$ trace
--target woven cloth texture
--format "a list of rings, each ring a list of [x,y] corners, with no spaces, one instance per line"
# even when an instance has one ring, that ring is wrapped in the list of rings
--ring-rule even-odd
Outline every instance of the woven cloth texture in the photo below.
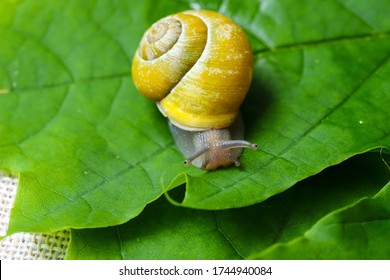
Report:
[[[68,247],[70,232],[66,230],[50,234],[18,233],[4,238],[0,242],[0,260],[59,260],[64,259]],[[4,236],[7,230],[10,217],[10,213],[14,202],[18,185],[18,181],[16,177],[10,177],[0,173],[0,236]]]

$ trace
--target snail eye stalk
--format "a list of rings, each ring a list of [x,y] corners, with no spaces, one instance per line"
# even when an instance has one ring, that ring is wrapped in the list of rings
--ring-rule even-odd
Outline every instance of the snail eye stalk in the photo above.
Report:
[[[247,148],[253,150],[257,150],[258,147],[257,144],[253,143],[243,140],[222,140],[220,145],[212,146],[207,146],[195,152],[190,156],[184,160],[184,165],[188,166],[196,159],[204,155],[206,156],[206,160],[202,163],[202,168],[206,168],[210,161],[209,156],[208,158],[207,153],[214,154],[221,154],[235,164],[236,167],[240,166],[240,163],[238,159],[238,156],[231,153],[231,150],[238,149]]]

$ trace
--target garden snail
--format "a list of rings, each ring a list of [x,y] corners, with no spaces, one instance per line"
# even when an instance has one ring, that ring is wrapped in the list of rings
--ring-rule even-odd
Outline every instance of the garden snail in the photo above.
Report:
[[[252,51],[248,40],[244,32],[237,24],[227,17],[212,11],[199,10],[197,11],[186,11],[168,16],[154,23],[145,33],[134,56],[132,66],[132,76],[137,90],[150,99],[155,100],[161,113],[169,119],[169,126],[178,147],[187,159],[183,162],[187,165],[191,163],[200,168],[211,170],[220,167],[227,167],[233,163],[239,167],[238,159],[243,148],[257,149],[257,145],[243,140],[243,127],[242,120],[239,114],[239,108],[245,97],[251,83],[253,63]]]

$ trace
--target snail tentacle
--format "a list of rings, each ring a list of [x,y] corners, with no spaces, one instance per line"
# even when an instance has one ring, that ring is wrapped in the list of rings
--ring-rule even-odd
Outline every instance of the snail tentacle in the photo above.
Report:
[[[243,140],[226,140],[221,144],[221,148],[226,149],[244,148],[248,148],[252,150],[257,150],[258,147],[257,144],[253,143]]]
[[[239,162],[238,158],[230,153],[228,153],[228,155],[229,159],[233,162],[236,167],[239,167],[240,166],[240,162]]]
[[[230,140],[231,134],[228,129],[221,129],[219,130],[212,130],[200,132],[191,132],[192,136],[191,140],[195,143],[194,149],[199,148],[184,160],[185,165],[188,165],[197,159],[202,158],[198,164],[201,168],[208,169],[214,169],[221,166],[227,166],[233,163],[237,166],[241,165],[238,159],[242,148],[248,148],[254,150],[258,149],[256,144],[243,140]],[[181,149],[185,145],[189,146],[188,142],[177,142],[177,144]],[[178,127],[174,129],[180,130]]]
[[[210,147],[205,147],[202,149],[197,151],[189,157],[186,158],[184,162],[186,166],[190,164],[197,158],[201,156],[207,152],[209,149],[210,151]]]

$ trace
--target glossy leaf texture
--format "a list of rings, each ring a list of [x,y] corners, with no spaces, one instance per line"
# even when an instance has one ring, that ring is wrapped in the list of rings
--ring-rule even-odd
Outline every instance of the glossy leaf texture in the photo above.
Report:
[[[72,230],[67,259],[245,259],[249,258],[322,259],[388,259],[390,255],[390,247],[387,241],[390,222],[390,214],[387,203],[388,199],[389,185],[383,187],[390,180],[390,171],[377,152],[354,157],[337,166],[325,169],[322,173],[303,181],[281,194],[275,196],[268,200],[253,206],[236,209],[213,211],[205,211],[176,207],[161,199],[150,205],[137,217],[125,224],[119,226],[97,229]],[[383,159],[390,160],[387,154]]]
[[[385,11],[390,9],[388,1],[378,1],[374,4],[352,1],[301,1],[299,6],[292,0],[270,1],[96,1],[40,1],[36,0],[16,1],[0,0],[0,37],[0,78],[0,169],[20,176],[20,184],[9,227],[8,235],[19,231],[49,232],[65,228],[88,228],[112,226],[124,223],[140,214],[146,205],[156,200],[169,189],[176,189],[168,194],[171,202],[187,207],[205,209],[229,209],[259,203],[287,190],[298,182],[355,155],[379,148],[389,149],[390,137],[390,80],[390,22]],[[244,151],[240,167],[208,172],[182,165],[182,157],[174,145],[165,120],[150,101],[144,99],[133,86],[130,75],[131,60],[143,32],[156,20],[168,14],[192,8],[214,9],[229,16],[242,26],[250,38],[255,54],[255,69],[252,87],[242,108],[247,140],[255,142],[261,147],[258,151]]]

